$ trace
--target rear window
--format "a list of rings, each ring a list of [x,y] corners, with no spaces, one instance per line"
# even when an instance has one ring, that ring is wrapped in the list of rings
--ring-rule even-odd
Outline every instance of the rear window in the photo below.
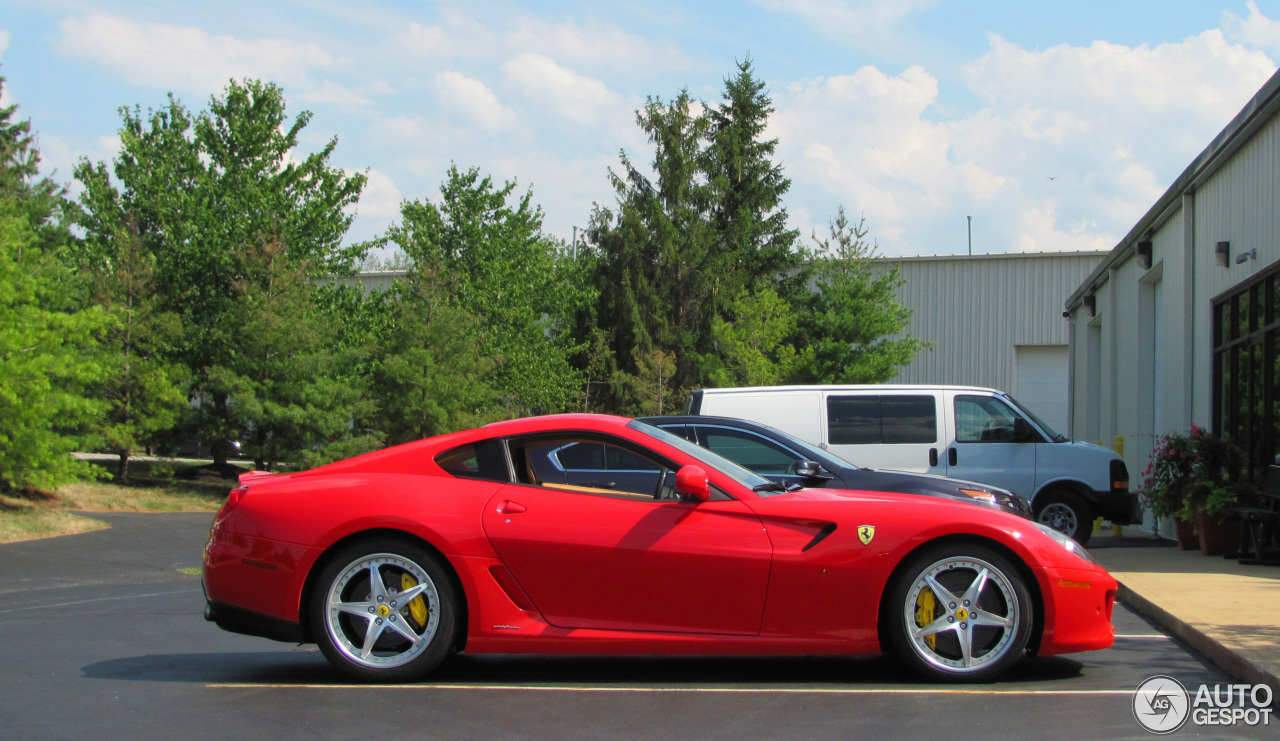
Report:
[[[829,444],[848,445],[873,444],[924,444],[937,442],[937,416],[935,398],[931,395],[869,395],[841,396],[833,395],[827,398],[828,438]]]
[[[500,440],[486,440],[451,449],[436,456],[435,461],[444,471],[457,478],[490,480],[505,482],[511,480],[506,461],[506,455]]]

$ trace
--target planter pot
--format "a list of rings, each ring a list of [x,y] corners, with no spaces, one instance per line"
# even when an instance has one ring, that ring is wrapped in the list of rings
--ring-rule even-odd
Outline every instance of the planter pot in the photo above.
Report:
[[[1210,556],[1220,556],[1226,554],[1230,556],[1234,556],[1238,548],[1240,537],[1240,521],[1230,519],[1222,521],[1201,511],[1197,513],[1197,525],[1200,549],[1203,555]]]
[[[1195,530],[1195,526],[1193,523],[1185,522],[1178,517],[1174,517],[1177,541],[1180,550],[1196,550],[1199,546],[1199,542]]]

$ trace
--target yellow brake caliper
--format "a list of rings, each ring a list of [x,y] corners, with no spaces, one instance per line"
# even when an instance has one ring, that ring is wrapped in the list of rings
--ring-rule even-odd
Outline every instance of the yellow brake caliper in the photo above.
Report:
[[[425,625],[427,621],[427,609],[423,596],[418,596],[409,603],[410,615],[419,628]],[[408,573],[403,573],[401,583],[402,591],[406,591],[414,587],[419,583]]]
[[[936,599],[931,589],[927,588],[920,592],[916,601],[915,621],[918,627],[925,627],[935,620]],[[936,650],[936,635],[929,635],[924,638],[930,649]]]

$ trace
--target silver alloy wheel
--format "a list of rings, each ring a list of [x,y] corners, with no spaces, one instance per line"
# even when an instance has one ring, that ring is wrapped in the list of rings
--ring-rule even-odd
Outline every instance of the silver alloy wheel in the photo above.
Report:
[[[1000,660],[1012,648],[1022,617],[1014,587],[1009,577],[987,561],[973,557],[956,556],[942,559],[928,566],[916,579],[907,593],[903,613],[910,647],[929,664],[950,674],[964,674],[976,672]],[[922,626],[920,607],[925,590],[932,594],[936,610],[929,612],[929,619]]]
[[[1044,507],[1038,518],[1039,523],[1070,536],[1074,536],[1078,525],[1077,515],[1074,509],[1062,502],[1053,502]]]
[[[435,584],[420,565],[400,555],[389,553],[376,553],[363,556],[349,563],[340,573],[328,590],[324,628],[337,649],[353,664],[372,669],[386,669],[405,665],[421,654],[431,643],[438,629],[440,616],[440,599]],[[425,620],[419,618],[425,606]],[[414,609],[414,600],[423,599]]]

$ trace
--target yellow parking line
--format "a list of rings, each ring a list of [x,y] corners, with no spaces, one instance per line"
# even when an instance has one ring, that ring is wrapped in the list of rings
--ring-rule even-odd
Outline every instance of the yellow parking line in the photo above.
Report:
[[[562,692],[694,693],[742,694],[761,693],[786,694],[828,694],[861,695],[892,694],[953,695],[1005,695],[1012,696],[1061,695],[1119,695],[1132,696],[1133,689],[1073,690],[1002,690],[939,688],[753,688],[707,687],[674,688],[668,687],[605,687],[538,685],[417,684],[297,684],[275,683],[210,683],[206,688],[299,689],[406,689],[429,690],[484,690]]]

